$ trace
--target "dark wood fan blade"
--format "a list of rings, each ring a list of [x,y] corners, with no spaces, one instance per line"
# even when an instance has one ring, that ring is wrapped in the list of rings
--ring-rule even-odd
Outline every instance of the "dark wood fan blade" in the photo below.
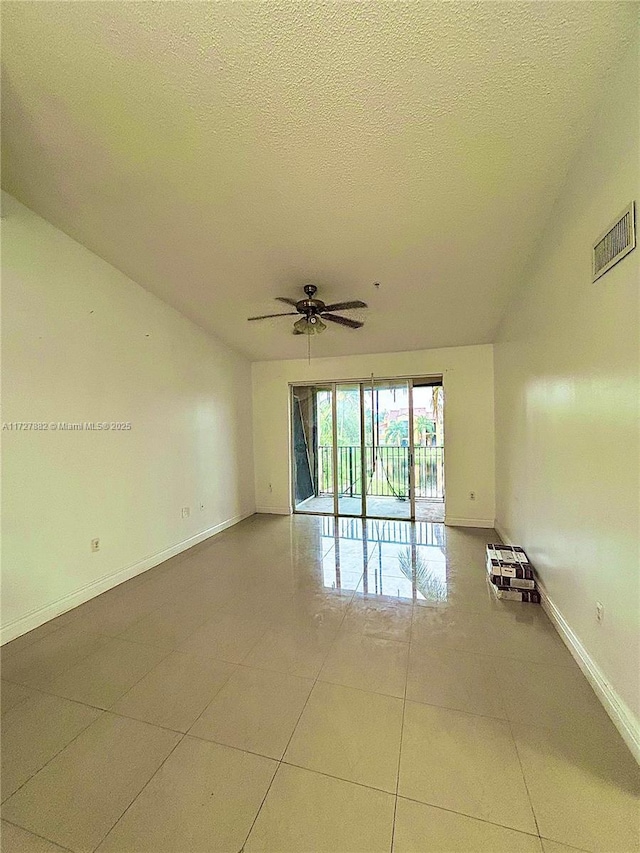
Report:
[[[254,317],[247,318],[249,321],[266,319],[268,318],[286,316],[297,316],[297,312],[285,312],[283,313],[279,313],[267,315],[263,315]]]
[[[362,322],[353,320],[340,316],[332,314],[322,313],[321,317],[323,321],[328,320],[354,329],[362,327],[365,324]]]
[[[366,308],[368,307],[366,303],[357,299],[352,301],[348,301],[326,305],[324,310],[328,311],[341,310],[353,309],[358,308]]]
[[[276,300],[295,307],[297,305],[297,301],[293,299],[285,297],[275,297]]]
[[[295,329],[294,329],[292,333],[294,335],[301,335],[305,333],[299,331]]]

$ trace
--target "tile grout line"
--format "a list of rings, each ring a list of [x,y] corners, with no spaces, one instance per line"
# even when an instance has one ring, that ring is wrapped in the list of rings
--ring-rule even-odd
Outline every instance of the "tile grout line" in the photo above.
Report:
[[[546,836],[539,836],[541,842],[548,841],[552,842],[554,844],[563,846],[567,847],[567,849],[576,853],[592,853],[592,851],[588,851],[583,848],[577,848],[565,842],[561,841],[555,840]]]
[[[167,647],[134,640],[130,640],[117,635],[109,635],[96,633],[92,635],[98,637],[105,639],[105,645],[108,640],[117,639],[133,645],[138,645],[155,650],[162,651],[167,651],[164,659],[173,653],[192,654],[188,652],[183,652],[180,648],[167,650]],[[446,645],[441,647],[445,650],[463,654],[470,654],[476,656],[485,658],[489,657],[495,662],[496,655],[488,652],[479,652],[450,647]],[[102,646],[97,649],[80,658],[68,667],[64,668],[61,672],[57,674],[54,680],[64,675],[75,666],[86,661],[88,657],[100,651],[104,647]],[[547,662],[535,661],[527,661],[538,666],[553,666],[559,669],[572,669],[576,664],[572,661],[566,664],[555,664]],[[25,682],[17,681],[11,678],[3,678],[2,680],[12,683],[18,686],[39,690],[46,692],[46,688],[39,687]],[[350,598],[349,603],[344,609],[345,613],[340,623],[339,631],[342,626],[346,612],[355,597],[357,590],[355,590]],[[510,656],[500,655],[499,657],[507,660],[516,661],[522,663],[525,658],[518,658]],[[262,635],[256,642],[250,651],[255,647],[267,631],[271,629],[274,626],[272,624],[270,628],[266,628]],[[239,665],[231,661],[226,661],[216,658],[216,660],[221,660],[221,662],[231,663],[235,665]],[[249,651],[243,658],[241,664],[244,664],[244,661],[250,653]],[[47,637],[45,637],[40,640],[35,642],[40,642],[47,639]],[[193,633],[197,632],[200,628],[196,628]],[[26,648],[30,648],[36,644],[32,644]],[[426,644],[418,643],[418,645],[428,645]],[[415,642],[411,638],[410,643]],[[94,632],[85,632],[91,634]],[[357,634],[362,632],[353,632]],[[378,692],[376,691],[367,691],[370,692]],[[383,695],[391,695],[389,694],[380,694]],[[478,715],[481,716],[489,716],[487,715]],[[254,667],[259,669],[262,667]],[[52,694],[56,696],[60,694]],[[423,703],[427,705],[431,703]],[[392,638],[384,638],[387,639],[394,639]],[[412,618],[412,625],[413,623],[413,616]],[[80,633],[85,633],[81,631]]]
[[[101,839],[96,846],[92,848],[92,853],[98,849],[105,841],[125,815],[138,799],[147,787],[155,777],[186,736],[186,734],[180,733],[180,737],[174,746],[165,757],[154,772],[119,816],[107,832]]]
[[[96,652],[100,650],[102,646],[97,647],[99,648],[93,650],[82,656],[68,666],[63,668],[52,680],[55,680],[65,674],[75,666],[83,662]],[[9,678],[3,677],[2,680],[24,687],[38,690],[42,688],[37,687],[30,683]],[[85,631],[76,632],[84,635],[88,634],[99,639],[103,639],[105,643],[114,638],[106,635]],[[32,648],[37,642],[41,642],[49,638],[45,637],[26,648]]]
[[[145,678],[149,675],[169,657],[174,654],[183,655],[187,657],[217,662],[231,666],[238,667],[276,674],[285,674],[280,670],[267,667],[262,665],[245,663],[247,658],[258,644],[264,633],[251,648],[239,663],[221,658],[207,658],[203,655],[192,652],[186,652],[176,649],[168,651],[163,658],[114,701],[114,705],[124,697]],[[181,731],[175,729],[135,717],[112,710],[113,706],[106,708],[92,704],[86,701],[73,698],[54,692],[49,687],[36,687],[7,679],[2,680],[20,687],[25,687],[36,692],[84,705],[88,707],[110,712],[131,719],[136,719],[172,731]],[[500,716],[457,708],[451,705],[444,705],[433,702],[428,702],[418,699],[409,700],[422,705],[454,711],[461,714],[506,722],[520,722],[516,720],[511,720],[509,716]],[[321,672],[316,679],[305,676],[292,675],[291,677],[306,680],[314,680],[314,686],[316,680],[322,683],[346,688],[366,693],[371,693],[389,698],[404,699],[391,693],[386,693],[379,690],[358,687],[320,678]],[[409,646],[409,659],[411,652],[411,646],[410,641],[398,640],[394,638],[368,634],[362,631],[352,631],[348,634],[376,640],[381,640],[404,644]],[[15,708],[34,697],[25,697],[15,706],[9,709],[6,713],[11,713]],[[327,655],[338,638],[340,627],[336,631],[336,635],[328,647]],[[141,644],[148,648],[160,651],[167,651],[158,647]],[[468,653],[481,658],[489,657],[488,655]],[[539,724],[535,727],[544,729],[548,727]],[[273,629],[267,628],[265,633]],[[217,693],[212,698],[209,703],[216,697]],[[232,672],[227,681],[233,676]],[[404,698],[406,700],[406,686]],[[126,641],[132,643],[136,641]]]
[[[234,663],[223,661],[219,661],[234,666],[233,670],[228,676],[221,685],[192,723],[184,734],[186,736],[201,718],[225,686],[226,686],[241,664]],[[260,641],[257,639],[256,644]],[[217,658],[212,660],[218,660]]]
[[[279,766],[283,765],[291,767],[338,781],[343,782],[349,785],[353,785],[373,792],[386,794],[391,797],[395,795],[390,791],[338,776],[313,768],[304,767],[282,759],[277,759],[272,756],[263,754],[199,736],[186,733],[182,733],[175,730],[168,729],[166,730],[182,736],[179,742],[186,738],[216,745],[239,753],[243,753],[274,762]],[[534,838],[539,838],[539,835],[528,831],[492,821],[464,812],[457,811],[437,804],[415,799],[414,797],[404,796],[401,799],[406,799],[419,805],[423,805],[483,823],[500,828],[505,829]],[[586,853],[578,848],[574,848],[581,853]],[[136,800],[142,792],[142,789],[136,797]],[[153,777],[151,777],[144,787],[150,782]],[[117,822],[124,816],[124,811]],[[100,844],[106,839],[105,835]],[[242,844],[246,844],[248,837]],[[134,803],[132,802],[125,811]],[[169,758],[169,754],[163,762]],[[115,827],[115,824],[109,831]]]
[[[8,802],[22,787],[42,770],[91,726],[99,720],[105,714],[109,714],[113,716],[134,721],[175,734],[179,735],[179,738],[175,745],[163,760],[157,769],[147,781],[126,808],[121,814],[96,846],[94,850],[103,843],[106,838],[148,785],[169,757],[187,735],[187,733],[172,729],[168,727],[162,726],[112,711],[108,709],[99,708],[76,700],[71,700],[66,697],[61,697],[56,694],[43,691],[38,691],[46,695],[56,698],[61,698],[84,706],[90,708],[99,712],[99,717],[89,723],[73,738],[59,750],[44,764],[14,791],[4,802]],[[218,691],[225,685],[233,673],[232,672],[220,687]],[[20,827],[19,824],[14,824],[25,831],[32,831],[24,827]],[[51,839],[45,838],[45,836],[40,836],[53,843],[59,843]],[[158,665],[169,656],[169,654],[158,663]],[[116,702],[126,694],[126,692],[116,700]],[[140,681],[147,676],[143,676],[136,684]]]
[[[165,652],[165,655],[149,670],[115,699],[113,704],[115,704],[123,698],[143,680],[149,675],[169,657],[172,655],[177,654],[193,658],[214,661],[236,667],[241,667],[266,672],[285,674],[279,670],[269,668],[255,664],[244,663],[248,657],[259,643],[265,633],[273,629],[273,625],[265,629],[265,631],[258,639],[248,652],[244,655],[241,662],[237,662],[220,658],[212,658],[192,652],[185,652],[178,648],[169,650],[158,646],[152,646],[148,644],[130,640],[123,641],[133,645],[139,645],[158,651]],[[180,731],[166,726],[161,726],[156,723],[150,723],[149,721],[123,714],[113,711],[113,705],[107,708],[98,705],[94,705],[87,701],[69,697],[53,691],[50,686],[37,686],[28,685],[9,679],[1,679],[8,683],[34,691],[37,693],[50,696],[83,705],[87,707],[102,711],[106,711],[130,719],[134,719],[172,731]],[[336,682],[326,681],[320,678],[320,673],[315,679],[305,676],[291,676],[305,680],[313,680],[315,685],[316,680],[323,683],[332,684],[336,686],[343,686],[360,692],[371,693],[392,698],[402,698],[388,693],[383,693],[379,691],[362,688],[354,687],[350,685],[342,685]],[[328,646],[323,663],[337,639],[348,609],[349,605],[343,608],[345,612],[342,617],[339,627],[336,630],[335,635]],[[371,636],[359,631],[351,632],[355,636],[364,636],[376,639],[390,640],[393,642],[401,642],[405,645],[404,641],[399,641],[392,638]],[[10,708],[6,713],[10,713],[21,704],[35,697],[27,696],[22,699],[14,708]],[[231,673],[227,678],[222,686],[224,686],[234,673]],[[218,693],[216,693],[208,703],[209,705]],[[86,661],[84,657],[79,663]],[[110,639],[120,639],[114,637]],[[74,663],[72,666],[78,665]]]
[[[119,701],[132,689],[138,684],[149,674],[168,658],[173,653],[169,651],[153,666],[120,695],[115,699],[111,706]],[[166,650],[152,647],[154,651],[164,652]],[[103,710],[110,711],[110,708],[100,709]],[[96,706],[88,705],[91,707],[98,707]],[[69,698],[63,696],[60,698]],[[85,705],[90,703],[81,703]],[[69,700],[72,701],[80,701],[78,700]],[[56,696],[60,694],[52,694]]]
[[[62,630],[67,629],[80,635],[87,635],[105,639],[105,641],[115,639],[119,639],[130,643],[152,648],[157,648],[159,647],[148,643],[143,643],[133,640],[129,640],[121,636],[124,633],[143,619],[156,612],[171,601],[170,595],[167,600],[158,605],[158,607],[152,608],[146,613],[140,616],[140,618],[133,620],[133,622],[117,634],[109,634],[98,631],[93,631],[89,629],[79,628],[73,625],[73,619],[67,623],[63,622],[58,628],[41,638],[27,645],[24,650],[19,650],[16,655],[33,647],[38,643],[48,639],[51,636],[56,635]],[[69,666],[64,668],[61,672],[56,675],[56,678],[60,677],[68,672],[70,669],[84,661],[93,654],[101,649],[98,648],[81,657]],[[183,592],[186,592],[197,585],[201,580],[197,580],[185,586]],[[96,600],[101,596],[96,596],[95,599],[90,599],[82,604],[78,605],[78,609]],[[127,594],[127,591],[123,591],[117,594],[116,601],[122,596]],[[24,682],[13,681],[13,683],[29,687],[30,685]],[[143,586],[153,580],[153,578],[149,578],[148,580],[141,583],[140,586]],[[60,616],[64,616],[68,613],[72,613],[75,608],[66,612],[55,618],[60,618]],[[101,594],[107,594],[118,587],[114,587]],[[129,581],[125,581],[123,585],[127,583]],[[6,681],[11,679],[2,679]],[[146,571],[154,571],[150,569]],[[137,584],[134,588],[138,588]],[[9,643],[4,645],[10,645]],[[1,652],[2,647],[0,647]]]
[[[541,838],[540,829],[536,813],[529,788],[518,746],[516,738],[514,734],[512,721],[508,720],[509,729],[514,746],[525,788],[531,811],[539,838]]]
[[[305,767],[282,759],[277,759],[271,756],[238,747],[219,741],[209,739],[187,733],[183,733],[168,729],[186,738],[216,745],[239,753],[243,753],[274,762],[279,765],[283,765],[301,770],[368,790],[393,796],[395,795],[390,791],[338,776],[317,769]],[[415,803],[419,805],[423,805],[493,826],[535,838],[542,837],[535,833],[498,823],[464,812],[457,811],[437,804],[415,799],[414,797],[402,796],[401,798]],[[578,848],[575,848],[580,853],[585,853]]]
[[[174,747],[165,758],[162,763],[149,779],[120,816],[101,840],[97,846],[101,844],[133,803],[139,796],[174,750],[182,741],[187,734],[167,727],[159,726],[144,720],[140,720],[136,718],[114,712],[109,709],[100,708],[83,702],[62,697],[57,694],[34,688],[44,695],[52,696],[52,697],[75,703],[99,712],[99,716],[94,720],[89,723],[68,742],[63,746],[44,764],[34,773],[29,776],[3,803],[7,802],[16,794],[32,779],[44,769],[52,761],[80,737],[88,728],[101,719],[104,714],[111,714],[112,716],[119,717],[123,719],[127,719],[167,731],[180,736]],[[168,657],[171,653],[170,651],[166,656],[159,661],[157,666]],[[137,684],[144,679],[144,677],[150,673],[146,673],[135,683]],[[125,691],[115,702],[116,702],[130,691]],[[58,843],[51,839],[46,839],[54,843]],[[228,681],[228,677],[220,688]],[[25,827],[19,827],[28,831]],[[233,673],[228,676],[230,678]]]
[[[4,717],[23,705],[24,703],[33,698],[33,696],[27,695],[18,700],[18,702],[11,707],[6,710],[1,716]],[[5,679],[1,679],[5,682],[14,686],[21,687],[26,687],[23,685],[21,685],[15,682],[9,682]],[[28,688],[34,690],[36,688]],[[0,690],[0,698],[1,696],[1,688]]]
[[[36,643],[51,636],[56,633],[64,627],[65,627],[64,623],[60,623],[60,625],[54,627],[42,637],[38,637],[24,645],[23,649],[14,650],[14,654],[19,654]],[[10,641],[6,642],[0,646],[0,653],[11,656],[12,652],[11,645],[29,635],[32,631],[28,631]],[[53,618],[31,630],[36,631],[58,618],[61,617],[53,617]]]
[[[232,615],[226,609],[233,602],[233,594],[230,598],[225,600],[224,604],[212,612],[211,618],[205,620],[180,640],[180,645],[170,649],[168,654],[177,653],[198,657],[197,653],[186,651],[183,650],[183,645],[202,628],[221,614],[228,615]],[[156,649],[164,650],[167,646],[136,640],[131,640],[121,635],[125,633],[143,620],[154,614],[163,607],[171,602],[167,601],[154,610],[144,615],[126,628],[119,634],[114,636],[114,638]],[[257,619],[262,619],[265,623],[270,624],[269,620],[265,618],[259,612],[252,615]],[[194,583],[185,588],[185,592],[197,585],[201,581],[195,581]],[[214,658],[224,663],[229,663],[237,666],[238,664],[232,661],[226,661],[220,658]],[[258,639],[254,645],[256,645],[264,635],[270,629],[268,626]],[[248,656],[249,652],[242,658]]]
[[[499,655],[495,653],[487,651],[488,652],[471,651],[467,649],[443,644],[438,645],[438,640],[427,642],[419,641],[415,641],[417,646],[423,646],[428,649],[439,651],[454,652],[458,654],[472,655],[478,657],[510,661],[520,664],[530,664],[538,666],[547,667],[551,666],[558,669],[575,669],[577,666],[574,661],[569,661],[565,664],[542,660],[532,660],[524,655],[520,657],[516,657],[511,655]]]
[[[73,853],[73,851],[68,848],[61,845],[44,836],[37,833],[30,829],[28,830],[16,823],[2,816],[2,821],[6,823],[45,841],[49,843],[56,844],[62,850],[69,853]]]
[[[298,764],[290,760],[283,759],[278,762],[288,767],[291,767],[305,771],[318,774],[335,780],[344,782],[350,785],[356,785],[363,788],[390,796],[395,797],[394,791],[362,782],[336,775],[332,773],[314,768]]]
[[[148,578],[135,585],[131,590],[123,590],[118,593],[114,593],[116,600],[137,588],[142,587],[158,578],[162,578],[165,574],[169,576],[179,563],[184,561],[195,555],[188,555],[188,552],[182,552],[176,556],[180,558],[177,564],[160,572],[156,576]],[[144,619],[157,612],[166,605],[171,603],[172,597],[170,593],[165,601],[164,599],[157,607],[153,607],[148,611],[132,621],[129,625],[117,634],[101,634],[101,636],[106,636],[115,639],[124,639],[121,635]],[[89,599],[71,610],[60,615],[64,616],[73,612],[73,611],[93,602],[97,603],[97,599],[103,595],[107,595],[121,586],[146,574],[146,572],[142,572],[140,575],[136,575],[120,584],[107,590],[94,598]],[[202,582],[202,578],[201,577],[186,584],[180,593],[186,593],[198,584]],[[62,623],[61,627],[72,627],[72,622],[66,623]],[[152,572],[157,568],[155,566],[147,570],[147,572]],[[200,543],[191,547],[197,548]],[[142,643],[142,645],[150,645],[148,644]]]
[[[465,812],[461,812],[433,803],[429,803],[407,796],[398,797],[420,805],[424,805],[442,811],[456,815],[513,832],[525,835],[531,838],[542,838],[538,834],[521,829],[517,829],[512,826],[508,826],[505,824],[500,824]]]
[[[339,632],[346,617],[346,613],[356,592],[354,590],[349,598],[349,602],[343,609],[342,617],[334,638],[327,648],[327,650],[319,667],[318,672],[300,713],[293,728],[290,736],[280,758],[277,763],[276,769],[254,818],[242,844],[239,849],[239,853],[243,853],[247,842],[256,823],[278,772],[283,764],[291,766],[284,762],[284,758],[306,708],[312,693],[319,679],[319,675],[332,648],[337,639]]]
[[[10,795],[6,799],[2,801],[2,806],[7,803],[32,779],[50,764],[56,757],[73,743],[91,726],[99,720],[106,711],[89,706],[83,705],[99,712],[99,716],[90,722],[85,726],[67,743],[58,750],[34,773],[26,780]],[[85,703],[76,703],[80,705]],[[55,695],[53,694],[45,694],[48,695]]]
[[[400,773],[406,709],[408,679],[408,675],[410,667],[413,629],[413,622],[415,610],[415,603],[412,608],[406,668],[405,671],[404,694],[403,699],[401,728],[398,759],[396,777],[396,788],[395,795],[391,838],[390,853],[393,853],[395,841],[395,832],[399,790]]]
[[[158,607],[154,608],[143,614],[138,618],[134,620],[117,634],[112,635],[113,638],[125,640],[129,642],[137,642],[142,645],[149,645],[157,648],[154,644],[142,641],[131,640],[123,635],[128,631],[133,629],[144,620],[156,614],[164,607],[172,603],[171,596],[168,599],[162,602]],[[202,581],[195,581],[191,584],[187,584],[181,593],[186,593]],[[195,633],[205,624],[211,620],[205,620],[202,624],[198,626],[183,639],[186,640]],[[214,618],[216,614],[223,611],[223,606],[218,609],[214,610],[211,618]]]
[[[34,687],[30,689],[35,690],[44,695],[46,695],[72,702],[94,709],[107,712],[111,712],[111,707],[119,701],[133,689],[138,684],[158,666],[168,658],[173,652],[169,651],[153,666],[136,681],[114,700],[110,708],[107,708],[89,703],[89,702],[70,697],[54,692],[51,685],[44,687]],[[156,651],[165,651],[156,647],[149,647]],[[70,670],[65,670],[65,672],[60,674],[60,676],[56,676],[56,680]],[[77,663],[86,662],[87,658]],[[140,645],[142,644],[132,643],[134,645]],[[118,715],[121,716],[126,717],[126,715]],[[25,685],[17,685],[21,687]]]

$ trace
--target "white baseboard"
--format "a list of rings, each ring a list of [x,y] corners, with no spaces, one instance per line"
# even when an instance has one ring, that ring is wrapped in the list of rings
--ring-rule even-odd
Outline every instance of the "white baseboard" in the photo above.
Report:
[[[224,521],[166,549],[92,582],[42,607],[34,609],[23,616],[2,626],[0,633],[0,645],[8,642],[68,611],[115,586],[152,568],[249,517],[255,513],[253,509]]]
[[[640,722],[608,681],[600,668],[591,657],[549,596],[539,584],[542,606],[593,689],[614,724],[636,760],[640,765]]]
[[[447,515],[445,515],[444,524],[447,526],[457,526],[481,528],[494,528],[494,519],[484,519],[455,517]]]
[[[265,514],[291,515],[291,508],[287,506],[261,505],[256,507],[256,513]]]
[[[640,765],[640,722],[612,686],[550,597],[538,578],[542,606],[563,641],[593,689],[602,705],[636,760]],[[498,522],[496,522],[495,528],[504,544],[514,544],[506,534]]]

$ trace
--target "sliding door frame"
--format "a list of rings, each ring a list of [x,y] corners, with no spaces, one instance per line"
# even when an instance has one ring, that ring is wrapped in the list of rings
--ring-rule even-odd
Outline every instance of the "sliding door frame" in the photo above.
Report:
[[[339,513],[339,486],[337,478],[338,474],[338,455],[337,446],[338,436],[337,413],[337,383],[333,381],[332,386],[332,468],[334,517],[338,517]]]
[[[365,519],[367,507],[366,494],[365,399],[365,387],[369,386],[372,390],[372,405],[375,385],[386,382],[407,383],[408,395],[408,479],[410,503],[410,516],[404,520],[389,516],[391,520],[415,521],[416,517],[415,448],[413,394],[415,377],[397,377],[370,379],[348,379],[340,381],[322,382],[304,382],[290,383],[290,424],[291,426],[294,401],[294,388],[304,386],[321,387],[331,391],[332,433],[332,455],[333,512],[299,513],[339,517],[338,450],[337,395],[337,386],[359,386],[360,418],[361,492],[361,515],[345,515],[344,517]],[[298,512],[295,507],[294,470],[292,466],[290,479],[291,497],[294,512]],[[293,430],[290,426],[291,432],[290,451],[295,465],[295,456],[293,452]],[[432,377],[440,378],[442,383],[443,377]]]
[[[411,521],[415,521],[416,517],[415,478],[415,470],[414,461],[415,457],[414,434],[413,386],[413,378],[407,379],[408,389],[408,407],[409,411],[408,416],[409,441],[408,448],[409,484],[410,508],[410,515]]]
[[[359,387],[360,411],[360,444],[361,466],[361,518],[366,518],[366,454],[365,439],[364,394],[364,383],[360,382]]]

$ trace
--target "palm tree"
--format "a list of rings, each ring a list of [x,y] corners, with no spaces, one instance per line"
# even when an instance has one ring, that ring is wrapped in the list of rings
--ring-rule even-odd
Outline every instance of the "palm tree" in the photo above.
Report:
[[[442,385],[432,386],[432,409],[435,422],[440,424],[442,415],[442,407],[443,389]]]
[[[408,422],[400,419],[391,422],[386,429],[385,434],[385,443],[388,445],[402,446],[402,441],[408,441]]]
[[[331,446],[333,442],[332,413],[331,400],[328,394],[317,394],[318,406],[319,436],[319,444],[322,446]]]
[[[342,389],[338,390],[337,407],[337,433],[339,446],[351,446],[360,444],[360,405],[359,388],[346,390]]]
[[[427,445],[427,436],[435,435],[435,425],[434,420],[424,415],[417,415],[414,421],[414,429],[419,438],[419,443],[422,443],[423,437]]]
[[[447,589],[446,582],[437,577],[420,554],[416,554],[415,565],[412,560],[411,547],[406,548],[398,554],[399,567],[403,574],[413,583],[415,574],[415,586],[425,599],[436,602],[441,602],[447,600]]]

